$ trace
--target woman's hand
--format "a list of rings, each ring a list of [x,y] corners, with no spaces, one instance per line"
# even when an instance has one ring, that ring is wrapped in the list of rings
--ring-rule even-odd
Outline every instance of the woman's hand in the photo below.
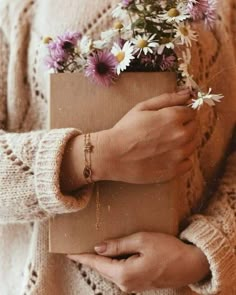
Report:
[[[110,152],[107,156],[107,174],[104,180],[122,181],[132,183],[158,183],[167,181],[178,175],[184,174],[191,169],[192,164],[189,158],[196,149],[198,141],[196,134],[198,129],[195,111],[186,106],[186,103],[189,98],[190,94],[188,90],[183,90],[179,93],[165,94],[145,101],[138,104],[132,109],[110,130],[108,135],[110,139],[108,145],[110,148]]]
[[[209,273],[209,264],[204,254],[195,246],[186,244],[174,237],[165,234],[153,233],[139,233],[120,239],[107,241],[94,249],[101,255],[86,254],[69,256],[69,258],[91,267],[100,273],[104,277],[110,281],[114,282],[123,292],[140,292],[160,288],[177,288],[189,285],[189,284],[198,282],[206,277]],[[125,255],[131,255],[127,258],[119,259],[109,257],[120,257]]]
[[[92,156],[92,161],[93,177],[94,181],[107,180],[120,181],[139,184],[143,183],[158,183],[170,180],[178,175],[184,174],[192,168],[192,163],[189,158],[196,149],[198,138],[196,135],[198,127],[196,120],[196,112],[188,107],[186,105],[190,95],[189,90],[183,90],[177,93],[166,94],[150,99],[138,104],[132,109],[112,128],[91,134],[91,142],[95,147]],[[75,190],[86,184],[83,174],[84,164],[84,139],[82,135],[72,139],[68,144],[63,159],[61,169],[61,189],[64,191],[70,191]]]

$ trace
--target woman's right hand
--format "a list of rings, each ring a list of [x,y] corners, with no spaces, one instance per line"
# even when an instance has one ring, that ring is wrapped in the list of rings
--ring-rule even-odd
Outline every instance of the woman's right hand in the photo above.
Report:
[[[94,150],[92,154],[93,181],[109,180],[140,184],[165,182],[170,180],[178,175],[184,174],[191,169],[192,164],[189,158],[194,152],[197,146],[197,138],[196,134],[198,129],[195,111],[186,106],[190,94],[187,89],[178,93],[166,94],[150,99],[138,104],[125,115],[113,128],[97,132],[91,134],[91,142],[94,146]],[[83,160],[84,156],[84,140],[83,135],[79,135],[71,140],[68,144],[63,156],[61,168],[61,189],[64,191],[72,191],[77,189],[86,184],[83,174],[84,164]]]
[[[159,183],[171,180],[175,176],[184,174],[193,167],[190,158],[196,149],[198,141],[196,135],[198,130],[198,126],[196,120],[196,111],[186,106],[187,101],[189,100],[190,94],[188,90],[183,90],[177,93],[166,94],[147,100],[138,104],[132,109],[111,129],[104,133],[106,145],[106,158],[104,162],[106,169],[103,169],[103,179],[106,180],[120,181],[139,184],[152,183]]]

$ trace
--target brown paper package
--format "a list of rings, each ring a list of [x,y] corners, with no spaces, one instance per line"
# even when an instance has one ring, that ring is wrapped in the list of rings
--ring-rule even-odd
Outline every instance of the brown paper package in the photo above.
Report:
[[[98,183],[99,195],[99,211],[97,202],[96,189],[87,207],[77,213],[59,215],[50,220],[49,227],[50,234],[49,239],[49,251],[56,253],[76,253],[93,252],[94,246],[106,239],[122,237],[139,231],[155,231],[177,235],[179,222],[184,212],[184,203],[180,178],[170,182],[159,184],[137,185],[125,183],[107,181]],[[108,88],[95,85],[80,73],[65,73],[61,74],[52,74],[50,80],[50,105],[49,128],[77,127],[84,132],[93,132],[113,127],[118,120],[137,103],[166,92],[173,92],[176,88],[176,77],[174,73],[124,73],[115,84]]]

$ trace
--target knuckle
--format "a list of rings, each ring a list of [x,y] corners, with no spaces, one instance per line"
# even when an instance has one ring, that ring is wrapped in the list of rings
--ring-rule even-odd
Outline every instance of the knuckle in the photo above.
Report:
[[[136,240],[139,245],[141,245],[145,244],[146,240],[147,242],[148,237],[148,233],[144,232],[141,232],[136,235]]]
[[[184,138],[185,140],[186,134],[186,130],[185,132],[184,128],[180,127],[176,127],[173,133],[173,140],[176,141],[183,141]]]
[[[178,161],[181,161],[186,158],[186,151],[183,149],[179,149],[177,153],[176,157]]]
[[[178,109],[174,107],[170,109],[169,108],[169,113],[170,111],[169,115],[172,121],[176,123],[176,121],[179,121],[181,116],[181,114],[178,110]]]
[[[113,254],[114,252],[116,256],[117,255],[120,253],[121,249],[121,244],[119,240],[115,240],[112,244],[112,246],[113,250],[112,248]]]
[[[146,104],[145,100],[144,102],[140,102],[135,105],[133,109],[140,110],[141,110],[145,109],[146,105]]]

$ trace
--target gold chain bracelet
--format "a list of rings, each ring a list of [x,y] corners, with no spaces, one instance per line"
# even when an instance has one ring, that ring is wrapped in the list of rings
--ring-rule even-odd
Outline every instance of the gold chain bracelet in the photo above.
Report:
[[[89,134],[85,134],[84,137],[84,159],[85,165],[83,173],[85,179],[88,184],[94,183],[92,175],[93,174],[92,167],[91,155],[94,149],[94,147],[91,143],[91,135]]]
[[[93,175],[92,164],[91,155],[94,149],[94,147],[91,143],[91,137],[90,133],[84,135],[84,159],[85,165],[83,173],[85,179],[88,184],[92,184],[95,185],[96,189],[96,230],[99,230],[101,225],[101,208],[100,199],[99,186],[97,182],[96,185],[93,179]]]

